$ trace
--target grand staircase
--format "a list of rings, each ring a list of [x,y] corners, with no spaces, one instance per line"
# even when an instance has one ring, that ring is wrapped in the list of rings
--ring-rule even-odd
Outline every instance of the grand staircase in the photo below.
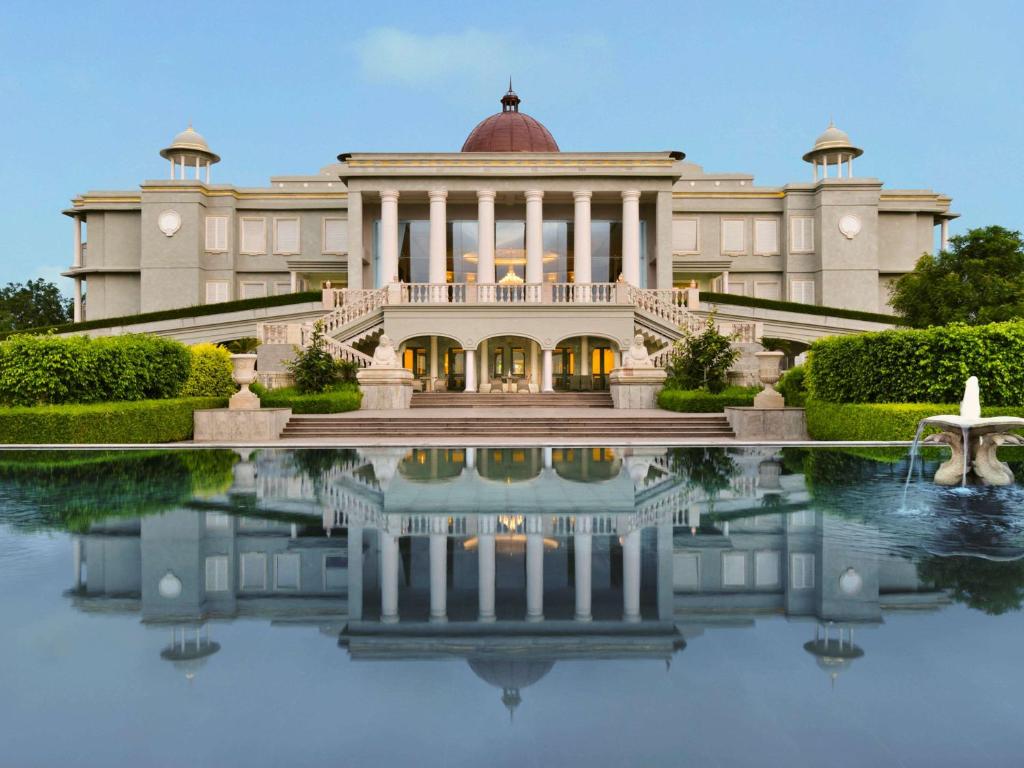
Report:
[[[661,414],[626,418],[589,413],[585,415],[531,416],[528,412],[511,419],[506,415],[486,415],[486,411],[465,416],[404,416],[314,415],[292,416],[282,435],[283,439],[336,440],[356,443],[381,440],[395,441],[450,440],[497,442],[507,439],[540,439],[562,444],[570,444],[575,440],[602,440],[613,445],[618,440],[635,440],[675,442],[686,440],[731,439],[735,435],[722,414]]]

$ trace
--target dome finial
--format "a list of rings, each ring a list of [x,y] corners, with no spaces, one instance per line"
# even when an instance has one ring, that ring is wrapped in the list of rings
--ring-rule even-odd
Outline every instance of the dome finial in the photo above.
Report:
[[[516,93],[512,90],[512,80],[510,75],[509,84],[509,88],[507,92],[500,101],[502,105],[502,111],[505,112],[511,111],[518,112],[519,110],[520,99]]]

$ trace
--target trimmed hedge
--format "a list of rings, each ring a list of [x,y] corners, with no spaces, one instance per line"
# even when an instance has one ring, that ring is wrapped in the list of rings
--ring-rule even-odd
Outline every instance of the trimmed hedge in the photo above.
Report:
[[[759,390],[755,388],[729,387],[719,393],[713,394],[704,390],[695,390],[663,389],[658,396],[658,404],[660,408],[672,411],[690,413],[711,413],[722,412],[725,407],[739,407],[752,406],[754,397]]]
[[[803,407],[807,400],[806,377],[806,370],[804,366],[798,365],[784,372],[775,388],[784,398],[786,405],[792,407]]]
[[[138,334],[93,339],[86,336],[63,337],[18,335],[0,344],[0,405],[21,406],[157,399],[177,396],[190,373],[190,355],[187,347],[179,342],[150,335]]]
[[[15,443],[35,444],[46,443],[85,444],[108,443],[154,443],[189,440],[193,434],[193,410],[225,407],[227,398],[184,398],[78,405],[51,405],[45,406],[0,408],[0,443],[8,444]]]
[[[901,318],[891,315],[785,301],[764,299],[737,295],[700,291],[700,301],[716,304],[751,307],[795,312],[820,316],[838,317],[897,325],[903,324]]]
[[[300,394],[295,387],[291,387],[269,390],[253,385],[252,390],[258,394],[263,407],[272,408],[291,408],[294,414],[313,414],[336,413],[358,410],[361,404],[362,392],[354,384],[340,384],[322,393],[310,394]]]
[[[912,441],[921,419],[931,416],[959,413],[959,405],[916,403],[870,403],[838,404],[811,399],[806,402],[806,415],[809,434],[816,440],[839,441]],[[1024,407],[991,406],[983,409],[983,416],[1015,416],[1024,417]]]
[[[93,329],[164,320],[206,316],[230,312],[318,301],[322,299],[322,291],[307,291],[289,294],[193,306],[140,314],[27,329],[16,332],[18,334],[30,334],[79,332]],[[0,333],[0,340],[16,334],[11,332]]]
[[[180,392],[181,397],[229,397],[237,391],[232,375],[233,369],[230,352],[226,349],[211,343],[201,343],[190,347],[190,368],[188,377]]]
[[[889,331],[821,339],[812,344],[807,376],[809,396],[816,400],[840,403],[932,403],[960,402],[966,381],[971,375],[978,376],[983,405],[1019,407],[1024,401],[1024,321],[979,326],[954,325],[918,330]]]

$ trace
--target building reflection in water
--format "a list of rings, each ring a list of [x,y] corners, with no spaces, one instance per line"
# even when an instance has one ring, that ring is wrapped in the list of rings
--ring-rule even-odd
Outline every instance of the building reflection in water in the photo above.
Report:
[[[949,603],[948,594],[921,584],[913,560],[886,552],[875,527],[813,510],[803,474],[787,474],[773,449],[704,449],[700,456],[655,449],[560,448],[380,449],[360,451],[267,451],[241,454],[230,491],[158,515],[98,523],[74,538],[74,605],[85,611],[140,612],[144,624],[168,631],[172,640],[160,655],[191,678],[218,650],[215,623],[245,616],[316,627],[340,642],[354,660],[463,659],[481,679],[499,689],[510,714],[521,703],[523,689],[544,677],[558,661],[569,659],[647,659],[666,663],[707,629],[751,626],[760,617],[778,615],[808,623],[805,650],[832,679],[864,653],[859,630],[879,626],[887,609],[932,608]]]

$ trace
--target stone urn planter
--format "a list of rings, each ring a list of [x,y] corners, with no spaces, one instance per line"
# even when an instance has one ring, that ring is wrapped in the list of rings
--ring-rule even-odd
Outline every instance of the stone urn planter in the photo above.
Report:
[[[784,353],[780,351],[766,351],[755,353],[758,360],[758,373],[760,381],[764,385],[764,389],[754,397],[754,408],[765,408],[780,409],[785,407],[784,397],[774,389],[774,385],[781,379],[781,363]]]
[[[232,375],[234,382],[240,386],[240,390],[229,399],[229,409],[236,410],[254,410],[260,408],[260,400],[248,387],[256,380],[256,368],[257,354],[231,354],[233,368]]]

